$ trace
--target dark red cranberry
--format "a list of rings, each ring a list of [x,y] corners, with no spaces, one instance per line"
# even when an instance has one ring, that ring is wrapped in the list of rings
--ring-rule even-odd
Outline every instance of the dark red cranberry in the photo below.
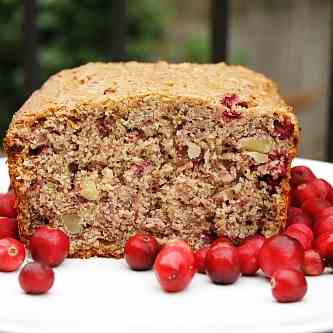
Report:
[[[196,271],[196,262],[193,253],[187,244],[183,241],[176,241],[165,245],[157,255],[154,265],[154,272],[162,288],[168,292],[178,292],[184,290],[191,282]]]
[[[298,166],[291,168],[291,183],[292,187],[296,187],[301,184],[310,182],[316,179],[315,175],[314,174],[311,169],[305,166]]]
[[[289,139],[293,133],[294,129],[294,125],[289,118],[285,117],[282,121],[280,120],[275,120],[274,123],[274,129],[275,127],[274,135],[280,139],[282,140]]]
[[[326,200],[324,200],[316,198],[311,198],[313,199],[309,199],[304,202],[301,207],[304,212],[311,217],[313,217],[319,214],[324,210],[332,206],[331,203]]]
[[[300,205],[309,199],[313,199],[316,198],[320,199],[325,200],[328,193],[326,184],[321,180],[317,179],[308,183],[304,183],[298,186],[295,191],[295,195],[298,203]]]
[[[18,239],[18,229],[17,220],[14,218],[0,218],[0,239],[9,237],[10,238]]]
[[[288,236],[297,240],[303,246],[304,250],[308,250],[308,249],[312,248],[312,243],[314,238],[312,230],[306,225],[304,224],[293,224],[288,227],[284,233]]]
[[[306,275],[314,276],[318,276],[319,275],[323,272],[325,267],[322,259],[318,251],[316,250],[310,249],[306,251],[305,252],[304,257],[303,270]]]
[[[237,248],[240,265],[240,269],[243,275],[255,275],[259,268],[258,256],[261,248],[265,241],[265,237],[258,235],[247,239]]]
[[[313,229],[315,236],[318,236],[326,232],[333,232],[333,215],[330,215],[317,220],[316,221],[314,224]]]
[[[287,222],[287,226],[294,224],[304,224],[309,226],[310,228],[312,224],[312,223],[311,219],[302,211],[302,209],[295,207],[289,207],[288,209]]]
[[[25,259],[26,253],[24,244],[17,240],[12,238],[4,238],[0,240],[0,271],[5,272],[9,272],[16,271],[21,265]]]
[[[130,268],[138,271],[151,269],[154,263],[156,257],[159,250],[159,245],[156,239],[152,236],[148,234],[141,233],[137,233],[129,238],[126,242],[124,252],[126,261]]]
[[[138,162],[134,167],[134,174],[138,177],[142,177],[145,173],[146,169],[150,166],[151,166],[152,162],[148,160],[143,160],[145,161]]]
[[[206,260],[206,271],[208,275],[212,282],[219,284],[231,284],[235,282],[239,277],[241,273],[240,268],[240,264],[237,250],[234,246],[227,243],[217,243],[209,249],[207,253]]]
[[[21,271],[19,275],[19,282],[22,289],[28,294],[42,294],[46,293],[50,290],[54,283],[55,278],[53,269],[49,266],[45,264],[38,262],[32,262],[25,265]]]
[[[271,281],[272,289],[272,293],[274,297],[277,301],[282,303],[293,302],[297,302],[303,299],[307,291],[307,283],[303,272],[297,270],[287,269],[280,269],[275,271],[272,277]]]
[[[289,269],[302,270],[302,266],[304,257],[304,251],[302,245],[297,241],[290,237],[286,235],[276,235],[266,240],[259,253],[259,266],[264,273],[267,277],[271,277],[273,273],[277,270],[282,269]]]
[[[34,233],[30,240],[30,248],[32,257],[34,260],[42,262],[52,267],[59,266],[69,254],[69,250],[70,244],[69,238],[62,230],[46,227],[40,227]]]
[[[234,119],[239,119],[241,116],[241,111],[236,109],[237,106],[243,107],[247,108],[248,106],[247,102],[243,101],[241,101],[239,97],[235,94],[229,94],[231,95],[226,95],[222,97],[220,101],[221,105],[225,106],[226,110],[222,113],[224,120],[228,122]]]
[[[4,217],[15,218],[16,218],[17,214],[16,205],[16,197],[13,191],[9,191],[11,192],[4,193],[0,193],[0,216]]]
[[[196,261],[197,270],[200,274],[201,273],[205,274],[205,262],[207,253],[210,247],[209,245],[206,245],[194,252],[195,259]]]
[[[319,235],[314,241],[313,246],[313,248],[317,250],[322,258],[325,259],[333,256],[333,232],[329,231]]]

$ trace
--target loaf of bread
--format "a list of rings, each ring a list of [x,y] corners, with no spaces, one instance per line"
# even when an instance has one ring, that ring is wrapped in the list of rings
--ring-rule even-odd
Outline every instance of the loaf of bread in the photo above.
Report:
[[[5,147],[12,184],[17,196],[20,237],[27,243],[35,228],[46,225],[63,229],[71,236],[71,257],[107,256],[122,257],[125,240],[136,231],[144,231],[155,235],[162,243],[173,238],[185,239],[195,250],[220,235],[225,235],[236,241],[258,233],[267,237],[277,233],[285,224],[289,192],[290,163],[295,155],[299,136],[297,121],[290,107],[281,99],[273,82],[261,75],[239,66],[228,66],[224,63],[200,65],[196,64],[169,64],[162,62],[147,64],[131,62],[127,63],[92,63],[76,68],[62,71],[49,79],[40,90],[36,91],[14,116],[5,139]]]

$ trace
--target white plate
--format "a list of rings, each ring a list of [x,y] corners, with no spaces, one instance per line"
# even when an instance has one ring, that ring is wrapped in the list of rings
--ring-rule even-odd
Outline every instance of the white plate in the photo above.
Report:
[[[263,278],[241,278],[232,286],[217,286],[209,282],[206,276],[197,274],[187,291],[176,294],[166,294],[160,289],[152,272],[131,272],[122,260],[104,259],[91,259],[89,260],[67,260],[64,265],[56,269],[56,279],[54,287],[48,295],[40,296],[27,296],[21,291],[17,279],[17,273],[0,273],[0,332],[13,333],[107,332],[122,333],[126,332],[169,333],[187,332],[214,333],[230,332],[237,333],[272,333],[279,332],[284,333],[327,332],[333,329],[332,303],[333,295],[333,277],[330,273],[314,278],[308,278],[309,288],[305,298],[301,303],[287,304],[278,304],[272,298],[269,283]],[[305,164],[313,168],[317,175],[333,182],[333,165],[316,161],[298,160],[294,164]],[[0,190],[6,190],[8,185],[7,172],[2,160],[0,172],[2,182]]]

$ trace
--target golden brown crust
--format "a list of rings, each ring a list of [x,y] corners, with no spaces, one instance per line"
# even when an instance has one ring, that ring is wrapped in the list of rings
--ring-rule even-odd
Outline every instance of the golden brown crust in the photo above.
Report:
[[[47,117],[53,114],[72,114],[88,108],[96,110],[102,108],[126,110],[148,98],[154,98],[171,103],[177,103],[181,100],[185,103],[196,105],[203,105],[213,109],[220,101],[222,95],[235,93],[243,100],[247,100],[249,105],[248,113],[287,115],[295,127],[295,138],[298,142],[299,135],[297,121],[290,107],[285,104],[278,94],[276,86],[272,81],[261,75],[240,66],[228,66],[223,63],[213,65],[179,64],[169,64],[162,62],[150,64],[141,64],[134,62],[129,63],[93,63],[69,70],[65,70],[53,76],[44,84],[40,90],[36,91],[14,116],[4,142],[4,146],[8,156],[9,171],[13,187],[16,192],[19,212],[19,231],[23,241],[28,241],[29,235],[28,227],[29,223],[29,217],[25,209],[25,200],[23,191],[19,190],[21,185],[18,167],[22,162],[23,157],[15,152],[17,139],[25,133],[39,119]],[[279,230],[285,226],[289,189],[289,182],[284,180],[283,189],[283,202],[280,203],[277,222]],[[101,245],[99,249],[86,249],[76,250],[75,257],[88,257],[94,255],[119,257],[121,253],[113,253],[107,246]],[[289,152],[290,157],[294,157],[296,153],[296,148]],[[287,175],[290,176],[290,164]]]

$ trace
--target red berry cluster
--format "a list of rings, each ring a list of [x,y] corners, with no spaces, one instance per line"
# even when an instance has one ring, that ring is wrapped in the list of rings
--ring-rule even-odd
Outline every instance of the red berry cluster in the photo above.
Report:
[[[222,236],[211,243],[194,252],[190,248],[182,239],[170,242],[160,248],[155,238],[147,234],[137,234],[128,239],[125,248],[125,258],[129,266],[135,270],[145,270],[153,268],[161,287],[167,292],[177,292],[186,288],[190,283],[196,272],[206,273],[212,282],[216,284],[232,284],[242,275],[255,275],[260,269],[271,282],[273,296],[279,302],[291,302],[300,301],[305,295],[308,289],[305,275],[318,276],[324,271],[325,265],[333,265],[333,188],[329,183],[321,179],[317,179],[311,170],[303,165],[291,169],[291,190],[286,229],[280,234],[267,239],[262,236],[258,235],[247,238],[237,247],[233,245],[231,241]]]
[[[19,282],[22,289],[29,294],[43,294],[50,290],[54,283],[55,275],[52,268],[61,264],[67,256],[69,252],[69,238],[63,231],[47,227],[39,227],[32,236],[30,240],[30,247],[31,255],[34,261],[26,263],[19,273]],[[13,272],[18,270],[26,259],[26,248],[24,244],[18,240],[19,236],[18,230],[15,194],[11,191],[0,194],[0,232],[0,272]]]

